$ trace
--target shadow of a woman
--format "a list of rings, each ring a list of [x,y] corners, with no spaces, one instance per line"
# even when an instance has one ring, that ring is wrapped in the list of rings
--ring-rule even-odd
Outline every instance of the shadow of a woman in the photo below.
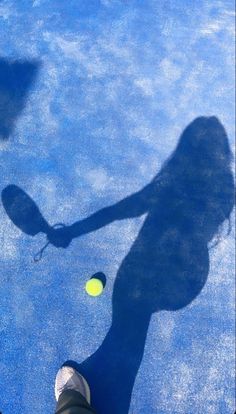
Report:
[[[142,360],[147,333],[152,313],[164,310],[175,311],[183,308],[192,302],[201,291],[206,282],[209,270],[209,244],[219,232],[221,224],[229,218],[234,204],[234,184],[230,164],[232,156],[227,136],[222,124],[214,117],[198,117],[184,131],[174,152],[151,182],[140,191],[109,207],[104,208],[87,218],[62,229],[46,231],[50,242],[57,247],[67,247],[72,239],[94,231],[116,220],[146,215],[143,225],[133,245],[121,264],[114,285],[112,304],[112,324],[103,342],[97,351],[80,365],[71,362],[87,379],[91,387],[93,405],[99,414],[127,414],[129,410],[131,395],[137,373]]]

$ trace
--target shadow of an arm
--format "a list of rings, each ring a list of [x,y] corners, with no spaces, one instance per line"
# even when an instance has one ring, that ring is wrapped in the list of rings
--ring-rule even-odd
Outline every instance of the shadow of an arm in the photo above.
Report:
[[[104,208],[98,211],[87,218],[83,220],[76,222],[71,226],[68,229],[70,232],[72,238],[78,237],[85,234],[95,231],[117,220],[121,220],[131,218],[138,217],[146,213],[150,206],[150,202],[152,198],[153,188],[152,182],[151,183],[138,192],[135,193],[127,197],[113,205]]]

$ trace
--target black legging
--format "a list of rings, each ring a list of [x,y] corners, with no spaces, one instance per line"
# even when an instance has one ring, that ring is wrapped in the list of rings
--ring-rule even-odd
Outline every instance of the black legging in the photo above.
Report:
[[[95,412],[87,402],[85,398],[78,392],[74,390],[65,390],[60,396],[57,405],[55,414],[96,414]]]

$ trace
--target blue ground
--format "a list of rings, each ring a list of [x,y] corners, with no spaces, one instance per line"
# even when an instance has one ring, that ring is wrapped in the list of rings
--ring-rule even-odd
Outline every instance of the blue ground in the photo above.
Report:
[[[233,89],[234,75],[233,52],[233,1],[100,0],[82,1],[23,0],[19,1],[3,0],[0,4],[0,191],[13,184],[22,189],[33,199],[49,224],[62,223],[69,225],[144,188],[157,174],[174,151],[184,129],[198,116],[216,116],[221,123],[212,118],[206,126],[198,123],[186,136],[193,140],[203,130],[209,132],[211,152],[218,167],[200,156],[193,161],[193,152],[188,149],[188,162],[167,170],[167,178],[171,190],[155,197],[162,202],[155,216],[158,223],[168,222],[168,242],[178,241],[174,251],[187,239],[188,227],[180,228],[180,220],[170,212],[173,199],[183,202],[184,196],[177,190],[186,186],[188,171],[194,171],[194,180],[205,195],[192,207],[184,207],[192,218],[191,225],[200,224],[188,245],[194,248],[200,242],[199,253],[191,253],[193,281],[188,286],[180,274],[181,295],[172,276],[178,266],[186,273],[187,253],[167,271],[168,286],[161,279],[162,301],[152,306],[151,302],[157,298],[152,270],[147,264],[154,263],[155,234],[161,229],[150,224],[151,233],[138,233],[149,216],[145,203],[150,193],[142,192],[140,197],[96,219],[92,226],[101,228],[77,238],[65,249],[49,246],[40,262],[34,264],[33,257],[46,241],[45,233],[31,236],[12,223],[6,212],[6,205],[0,204],[0,260],[1,278],[0,301],[0,410],[4,414],[54,413],[54,378],[59,367],[66,360],[76,361],[91,377],[94,368],[82,363],[98,349],[109,331],[108,339],[98,353],[102,383],[106,384],[105,371],[110,372],[114,398],[109,390],[108,402],[116,407],[119,414],[135,414],[231,414],[234,410],[234,229],[227,235],[228,224],[223,220],[234,213],[228,195],[228,169],[217,162],[227,158],[226,149],[211,145],[217,135],[219,144],[228,142],[234,151]],[[96,272],[103,272],[107,279],[104,293],[96,299],[89,297],[84,290],[85,282]],[[200,168],[198,176],[196,167],[208,164],[214,174],[205,193]],[[117,413],[105,407],[102,389],[100,401],[95,388],[95,402],[102,411],[97,414]],[[132,246],[131,253],[145,242],[148,254],[131,255],[121,264]],[[209,249],[210,269],[203,252],[215,239],[220,224],[219,243]],[[114,291],[119,293],[111,300],[117,273],[127,275]],[[24,219],[24,226],[33,233],[32,220]],[[15,222],[20,221],[20,207],[14,206]],[[115,315],[115,335],[111,328],[112,307]],[[197,193],[190,184],[187,201]],[[140,259],[140,265],[129,263],[133,256]],[[222,185],[213,200],[213,186]],[[86,233],[90,225],[85,223],[81,233]],[[124,407],[116,398],[126,401]],[[180,175],[181,165],[187,166]],[[219,220],[221,210],[225,212]]]

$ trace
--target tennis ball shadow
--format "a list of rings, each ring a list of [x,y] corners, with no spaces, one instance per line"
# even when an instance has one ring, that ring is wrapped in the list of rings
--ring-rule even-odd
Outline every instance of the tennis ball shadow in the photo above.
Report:
[[[96,279],[100,280],[103,286],[103,288],[105,288],[107,281],[105,274],[102,272],[98,272],[94,274],[93,274],[90,279],[90,280],[92,279]]]

